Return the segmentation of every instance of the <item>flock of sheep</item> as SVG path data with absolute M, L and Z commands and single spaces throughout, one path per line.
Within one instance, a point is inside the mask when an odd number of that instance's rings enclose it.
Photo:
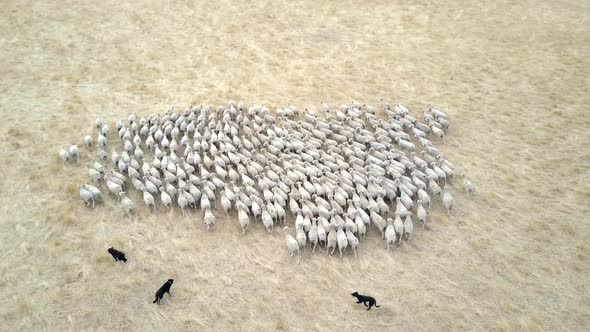
M 289 254 L 297 256 L 309 241 L 313 253 L 318 243 L 325 245 L 326 253 L 333 254 L 337 245 L 341 256 L 346 247 L 351 247 L 356 257 L 358 244 L 371 224 L 380 231 L 389 248 L 403 239 L 410 241 L 413 230 L 413 215 L 424 226 L 433 199 L 440 199 L 450 215 L 454 200 L 444 186 L 452 179 L 455 168 L 433 144 L 434 140 L 442 141 L 450 124 L 445 113 L 434 109 L 424 112 L 422 121 L 413 118 L 403 105 L 382 104 L 386 119 L 378 118 L 373 107 L 355 102 L 333 110 L 323 103 L 320 115 L 306 110 L 300 113 L 294 106 L 277 108 L 275 115 L 265 106 L 230 102 L 213 110 L 210 106 L 190 107 L 182 112 L 166 111 L 164 115 L 153 114 L 139 118 L 134 114 L 116 123 L 117 144 L 111 143 L 110 127 L 99 117 L 95 122 L 97 133 L 96 145 L 91 135 L 84 138 L 85 146 L 95 151 L 96 159 L 87 170 L 93 184 L 78 185 L 80 198 L 90 207 L 103 200 L 102 189 L 116 197 L 127 214 L 132 215 L 137 207 L 125 192 L 132 189 L 143 193 L 143 201 L 148 209 L 155 211 L 157 205 L 170 209 L 177 206 L 184 217 L 190 209 L 200 209 L 208 229 L 215 225 L 217 211 L 221 208 L 227 217 L 235 212 L 244 236 L 252 222 L 261 222 L 270 234 L 275 224 L 283 226 Z M 58 154 L 65 163 L 79 160 L 80 154 L 77 146 L 73 144 L 68 150 L 61 148 Z M 290 233 L 287 216 L 294 218 L 295 238 Z M 463 184 L 468 193 L 473 193 L 473 185 L 465 178 Z M 107 148 L 109 144 L 113 145 L 109 168 Z

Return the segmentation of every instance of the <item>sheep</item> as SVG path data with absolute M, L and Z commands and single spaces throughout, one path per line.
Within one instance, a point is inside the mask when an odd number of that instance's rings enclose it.
M 395 230 L 393 224 L 393 220 L 389 217 L 387 221 L 388 223 L 385 233 L 386 245 L 386 249 L 389 250 L 391 246 L 395 244 L 396 239 L 397 239 Z
M 350 230 L 354 233 L 356 233 L 358 231 L 356 223 L 351 219 L 347 216 L 345 216 L 345 228 L 346 230 Z
M 210 227 L 213 226 L 214 228 L 215 224 L 215 217 L 210 208 L 207 208 L 204 213 L 204 219 L 203 217 L 204 222 L 207 226 L 207 230 L 210 230 Z
M 82 185 L 82 186 L 85 190 L 89 191 L 93 194 L 95 202 L 99 202 L 103 200 L 102 192 L 96 187 L 92 185 L 86 184 Z
M 442 128 L 445 132 L 449 130 L 448 129 L 450 125 L 449 121 L 442 117 L 435 117 L 435 121 L 439 124 L 440 124 Z
M 312 248 L 312 253 L 314 253 L 316 246 L 318 242 L 318 231 L 317 222 L 315 219 L 312 223 L 312 225 L 308 233 L 309 243 L 310 241 L 310 246 L 314 246 Z
M 332 255 L 333 254 L 337 244 L 337 232 L 335 228 L 336 227 L 331 227 L 331 229 L 328 234 L 327 239 L 326 254 Z M 329 254 L 329 249 L 332 248 L 332 250 Z
M 185 195 L 183 190 L 179 191 L 177 199 L 177 204 L 179 205 L 183 218 L 185 215 L 185 210 L 188 204 L 188 201 Z M 145 191 L 145 187 L 144 189 L 141 191 Z
M 422 200 L 418 199 L 417 203 L 418 203 L 417 209 L 417 213 L 418 221 L 422 223 L 422 228 L 424 229 L 427 217 L 427 212 L 423 205 L 422 204 Z
M 59 153 L 59 155 L 65 165 L 68 161 L 70 161 L 71 157 L 69 153 L 63 148 L 60 148 Z
M 377 213 L 373 212 L 371 212 L 371 220 L 381 233 L 383 239 L 385 237 L 385 233 L 384 232 L 387 225 L 385 220 Z
M 300 254 L 299 245 L 296 239 L 288 233 L 289 228 L 287 227 L 289 226 L 285 226 L 283 229 L 285 236 L 287 244 L 288 254 L 289 252 L 290 258 L 294 256 L 295 251 L 297 251 L 297 264 L 301 263 L 300 262 Z
M 396 214 L 395 221 L 394 219 L 393 226 L 396 234 L 396 238 L 399 237 L 398 242 L 398 244 L 401 244 L 401 242 L 404 230 L 404 225 L 401 218 L 399 214 Z
M 429 109 L 432 114 L 434 118 L 447 118 L 447 115 L 443 112 L 435 109 L 431 107 L 430 109 Z
M 147 189 L 144 189 L 143 192 L 143 199 L 146 206 L 150 211 L 152 206 L 155 212 L 156 207 L 155 206 L 155 202 L 154 198 Z
M 446 210 L 447 210 L 447 215 L 450 216 L 453 205 L 453 199 L 451 195 L 447 189 L 445 188 L 443 193 L 442 200 Z
M 208 208 L 211 208 L 211 203 L 209 199 L 208 195 L 202 195 L 200 199 L 200 206 L 202 210 L 204 210 Z
M 395 213 L 396 215 L 405 216 L 409 213 L 408 210 L 401 200 L 401 198 L 397 196 L 396 201 L 397 201 L 396 205 L 396 209 Z
M 463 187 L 466 192 L 471 196 L 473 196 L 475 192 L 475 187 L 472 182 L 468 179 L 466 175 L 463 175 Z
M 88 171 L 89 177 L 96 183 L 100 183 L 101 177 L 102 179 L 102 174 L 98 171 L 92 168 L 89 168 Z
M 342 225 L 338 225 L 337 236 L 337 241 L 340 254 L 340 258 L 342 258 L 342 252 L 347 248 L 348 244 L 348 240 L 344 231 Z
M 238 212 L 238 219 L 242 229 L 244 235 L 246 234 L 247 228 L 250 222 L 248 215 L 248 214 L 245 210 L 241 209 Z
M 107 152 L 101 146 L 97 146 L 96 153 L 96 158 L 105 162 L 107 161 Z
M 438 137 L 442 140 L 444 136 L 444 131 L 435 126 L 431 126 L 432 132 L 434 135 Z
M 266 209 L 263 209 L 261 217 L 263 224 L 266 228 L 269 234 L 272 234 L 272 230 L 274 225 L 273 220 L 269 213 L 268 213 Z
M 160 187 L 160 191 L 161 193 L 160 195 L 162 203 L 166 208 L 170 209 L 172 202 L 172 200 L 169 194 L 165 191 L 163 187 Z
M 226 194 L 225 190 L 222 190 L 220 196 L 221 205 L 223 209 L 226 216 L 227 217 L 229 217 L 229 212 L 230 214 L 232 204 L 231 202 L 226 195 Z
M 91 136 L 90 135 L 86 135 L 84 138 L 84 142 L 87 147 L 91 150 L 92 148 L 93 140 Z
M 441 194 L 441 189 L 440 187 L 435 180 L 431 179 L 430 179 L 428 184 L 429 188 L 432 193 L 432 194 L 436 196 Z
M 431 205 L 431 201 L 429 196 L 426 192 L 425 190 L 421 189 L 417 191 L 418 195 L 418 199 L 422 201 L 422 205 L 426 208 L 429 209 Z
M 307 240 L 303 227 L 299 226 L 298 228 L 296 225 L 296 239 L 298 243 L 300 250 L 303 250 L 305 247 Z
M 97 137 L 97 142 L 99 147 L 106 148 L 107 144 L 107 138 L 100 133 L 99 133 Z
M 276 201 L 275 200 L 274 205 L 277 215 L 277 222 L 281 222 L 284 225 L 286 221 L 286 212 L 284 208 Z
M 401 137 L 397 137 L 396 140 L 400 147 L 404 150 L 411 152 L 415 151 L 415 147 L 413 143 L 407 141 L 402 139 Z
M 103 121 L 100 117 L 96 117 L 95 122 L 95 126 L 98 131 L 103 125 Z
M 82 186 L 78 185 L 79 193 L 80 198 L 84 201 L 87 207 L 90 207 L 90 204 L 92 204 L 92 208 L 96 207 L 95 206 L 95 204 L 94 195 L 89 191 Z
M 99 163 L 95 161 L 93 165 L 93 167 L 94 169 L 102 174 L 104 174 L 104 167 Z
M 413 201 L 411 197 L 405 191 L 401 191 L 401 194 L 400 199 L 406 209 L 406 211 L 410 211 L 412 209 L 413 205 Z
M 316 223 L 318 231 L 318 241 L 320 244 L 324 243 L 324 244 L 326 243 L 326 239 L 327 233 L 326 235 L 326 230 L 321 222 L 317 222 L 317 219 L 313 218 Z
M 135 208 L 133 203 L 132 200 L 127 197 L 125 192 L 123 191 L 119 193 L 119 195 L 120 199 L 122 208 L 123 208 L 128 216 L 130 216 L 135 213 Z
M 69 149 L 69 153 L 73 161 L 77 162 L 79 158 L 79 151 L 77 146 L 75 145 L 71 145 Z
M 364 239 L 366 235 L 366 227 L 361 218 L 357 216 L 355 219 L 355 223 L 357 227 L 357 234 L 360 240 L 361 236 Z
M 308 232 L 311 228 L 311 221 L 310 216 L 311 216 L 314 214 L 310 211 L 309 215 L 308 215 L 304 213 L 303 224 L 303 228 L 305 232 Z M 305 203 L 304 206 L 306 206 Z
M 187 201 L 188 207 L 191 207 L 196 208 L 197 206 L 197 201 L 193 195 L 189 192 L 185 192 L 186 188 L 183 188 L 183 194 L 185 197 Z M 203 213 L 204 215 L 204 211 L 203 209 Z
M 354 252 L 355 258 L 357 258 L 357 249 L 359 242 L 359 241 L 355 236 L 351 230 L 346 230 L 346 236 L 348 243 L 348 245 L 352 248 Z
M 113 179 L 109 178 L 106 183 L 109 190 L 109 191 L 120 199 L 119 194 L 122 190 L 123 192 L 122 186 L 114 182 Z
M 408 214 L 405 219 L 404 222 L 404 231 L 403 235 L 405 239 L 405 240 L 409 242 L 410 239 L 413 231 L 413 224 L 410 213 Z

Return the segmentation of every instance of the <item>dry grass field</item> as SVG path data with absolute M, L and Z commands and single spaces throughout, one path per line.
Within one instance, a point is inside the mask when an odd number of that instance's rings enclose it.
M 4 1 L 0 16 L 0 330 L 254 331 L 537 330 L 588 331 L 590 325 L 590 3 L 583 1 L 260 1 Z M 87 180 L 85 165 L 64 167 L 57 158 L 58 147 L 81 142 L 98 114 L 111 123 L 135 111 L 139 116 L 162 111 L 166 105 L 221 104 L 231 99 L 277 106 L 289 103 L 318 110 L 321 99 L 333 106 L 354 100 L 377 105 L 380 97 L 406 104 L 415 116 L 432 104 L 450 115 L 451 129 L 440 149 L 476 184 L 479 194 L 470 200 L 457 184 L 451 189 L 456 203 L 455 214 L 447 218 L 438 202 L 427 230 L 417 229 L 412 242 L 389 252 L 373 230 L 361 244 L 357 260 L 349 254 L 342 259 L 306 252 L 299 266 L 290 261 L 281 232 L 268 236 L 258 224 L 244 237 L 235 218 L 219 222 L 216 232 L 207 232 L 196 215 L 183 219 L 175 212 L 153 215 L 143 211 L 130 221 L 112 198 L 93 211 L 84 207 L 74 186 Z M 353 302 L 351 291 L 375 295 L 382 308 L 367 312 Z M 171 299 L 166 296 L 159 307 L 151 303 L 155 292 L 169 276 L 175 279 Z M 126 251 L 129 263 L 114 263 L 105 250 L 112 245 Z

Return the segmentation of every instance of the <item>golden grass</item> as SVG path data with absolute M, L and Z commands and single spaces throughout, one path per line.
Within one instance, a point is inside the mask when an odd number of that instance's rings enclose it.
M 0 256 L 1 330 L 293 330 L 562 330 L 583 331 L 589 327 L 590 226 L 585 221 L 590 213 L 590 160 L 587 79 L 590 75 L 587 17 L 590 11 L 585 1 L 522 1 L 517 3 L 424 1 L 265 2 L 116 2 L 109 0 L 98 2 L 5 2 L 0 27 L 5 32 L 0 51 L 0 99 L 2 103 L 0 129 Z M 317 109 L 321 99 L 333 107 L 355 99 L 377 106 L 380 97 L 406 104 L 415 115 L 431 104 L 450 114 L 451 129 L 440 149 L 473 181 L 479 192 L 470 200 L 454 185 L 456 212 L 448 219 L 437 202 L 425 231 L 418 228 L 412 242 L 389 252 L 372 229 L 361 244 L 358 259 L 326 257 L 322 250 L 313 255 L 306 248 L 299 266 L 288 259 L 280 230 L 269 237 L 257 223 L 244 238 L 235 218 L 219 218 L 216 231 L 206 232 L 198 212 L 182 219 L 178 211 L 149 214 L 141 204 L 141 196 L 129 193 L 139 209 L 135 217 L 127 218 L 112 195 L 92 211 L 78 199 L 77 184 L 88 181 L 85 165 L 94 154 L 83 147 L 82 137 L 93 132 L 94 116 L 99 115 L 110 122 L 112 143 L 117 140 L 113 122 L 135 111 L 139 115 L 162 111 L 166 105 L 217 104 L 231 99 L 277 106 L 288 104 Z M 79 145 L 83 159 L 80 165 L 64 165 L 56 154 L 60 146 Z M 382 307 L 367 313 L 349 294 L 354 290 L 376 296 Z M 174 277 L 173 296 L 157 307 L 151 303 L 154 292 L 169 277 Z M 126 252 L 129 263 L 115 263 L 105 250 L 112 245 Z

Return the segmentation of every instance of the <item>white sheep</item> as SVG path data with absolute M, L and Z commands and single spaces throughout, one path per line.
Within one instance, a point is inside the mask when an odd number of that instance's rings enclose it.
M 411 152 L 415 151 L 415 147 L 413 143 L 410 142 L 402 139 L 401 137 L 397 137 L 396 140 L 400 147 L 404 150 Z
M 298 256 L 297 260 L 297 264 L 301 263 L 300 262 L 300 254 L 299 245 L 296 239 L 288 233 L 289 228 L 286 225 L 283 229 L 287 243 L 287 247 L 290 257 L 293 257 L 296 250 Z
M 68 162 L 71 158 L 70 154 L 62 147 L 59 151 L 59 155 L 62 160 L 64 163 L 64 164 Z
M 98 131 L 102 126 L 103 124 L 103 120 L 100 117 L 96 117 L 95 122 L 95 126 Z
M 399 214 L 396 214 L 395 219 L 393 223 L 393 225 L 396 235 L 396 239 L 398 236 L 398 244 L 401 244 L 402 238 L 404 231 L 404 225 L 401 218 Z
M 90 135 L 86 135 L 84 138 L 84 142 L 87 147 L 91 150 L 92 148 L 93 140 L 91 136 Z
M 243 235 L 245 235 L 247 230 L 247 228 L 250 222 L 248 214 L 245 210 L 241 209 L 238 212 L 238 219 L 240 224 L 243 231 Z
M 77 146 L 75 145 L 71 145 L 69 149 L 69 153 L 73 161 L 78 161 L 80 154 L 79 156 L 79 151 Z
M 386 221 L 377 213 L 375 212 L 371 212 L 371 219 L 372 223 L 376 226 L 381 233 L 383 239 L 385 236 L 385 232 L 384 234 L 387 225 Z
M 106 148 L 107 144 L 107 138 L 100 133 L 97 136 L 97 140 L 98 146 L 103 147 L 101 148 Z
M 119 194 L 122 190 L 123 192 L 122 186 L 114 182 L 113 179 L 109 178 L 108 180 L 107 178 L 107 186 L 110 192 L 119 198 Z
M 172 200 L 169 194 L 165 191 L 163 187 L 160 187 L 160 189 L 161 195 L 160 193 L 162 203 L 166 208 L 170 209 L 172 202 Z
M 274 225 L 273 220 L 269 213 L 268 213 L 266 209 L 265 208 L 262 212 L 261 217 L 263 224 L 266 228 L 269 234 L 272 234 L 272 230 Z
M 408 210 L 401 200 L 400 196 L 399 198 L 398 196 L 396 199 L 396 209 L 395 213 L 396 215 L 405 216 L 408 214 Z
M 472 182 L 468 179 L 466 175 L 463 175 L 463 187 L 466 192 L 471 196 L 475 193 L 475 187 Z
M 101 177 L 102 179 L 102 174 L 98 171 L 92 168 L 89 168 L 88 171 L 89 177 L 96 183 L 100 183 Z
M 327 239 L 326 254 L 332 255 L 333 254 L 337 244 L 337 230 L 334 228 L 336 227 L 331 227 L 331 229 L 328 234 Z M 329 254 L 329 249 L 332 248 L 332 250 Z
M 362 220 L 358 215 L 355 219 L 355 223 L 357 227 L 357 234 L 360 240 L 361 236 L 364 239 L 366 235 L 366 227 Z
M 422 205 L 426 208 L 429 209 L 431 205 L 431 201 L 429 196 L 425 190 L 421 189 L 419 190 L 418 191 L 418 199 L 422 201 Z
M 437 182 L 432 179 L 430 179 L 428 185 L 430 190 L 432 194 L 436 196 L 441 194 L 441 189 Z
M 295 237 L 298 243 L 300 250 L 303 250 L 305 247 L 307 240 L 307 238 L 304 230 L 303 227 L 297 227 L 296 225 L 296 237 Z
M 422 204 L 422 200 L 419 199 L 417 202 L 418 204 L 417 209 L 417 213 L 418 221 L 422 223 L 422 228 L 424 228 L 426 222 L 427 216 L 427 212 L 423 205 Z
M 389 217 L 387 221 L 388 223 L 385 233 L 386 245 L 387 250 L 389 250 L 391 246 L 395 244 L 396 238 L 396 233 L 393 224 L 393 220 Z
M 322 243 L 325 244 L 326 242 L 326 238 L 327 236 L 326 231 L 321 222 L 317 222 L 317 219 L 315 219 L 318 231 L 318 241 L 321 245 Z
M 103 200 L 102 192 L 96 187 L 92 185 L 87 184 L 83 184 L 82 187 L 93 194 L 95 202 L 99 202 Z
M 204 218 L 203 220 L 204 222 L 207 226 L 207 230 L 210 230 L 210 227 L 215 225 L 215 217 L 210 208 L 207 208 L 204 213 Z
M 277 222 L 280 222 L 284 225 L 286 221 L 286 212 L 284 208 L 276 201 L 275 200 L 274 205 L 277 215 Z
M 431 126 L 432 132 L 434 135 L 438 137 L 442 140 L 444 136 L 444 131 L 435 126 Z
M 348 243 L 348 245 L 352 248 L 354 252 L 355 258 L 357 257 L 357 249 L 359 242 L 358 238 L 355 237 L 355 236 L 351 230 L 346 230 L 346 235 Z
M 155 212 L 155 202 L 154 198 L 149 192 L 147 189 L 144 189 L 143 192 L 143 198 L 144 202 L 150 211 L 152 206 Z
M 318 242 L 318 232 L 317 221 L 313 220 L 312 225 L 308 233 L 309 243 L 310 241 L 310 246 L 312 246 L 312 253 L 314 253 L 316 246 Z
M 127 197 L 125 191 L 124 193 L 123 191 L 119 193 L 119 195 L 121 202 L 122 207 L 125 211 L 128 216 L 130 216 L 135 213 L 135 208 L 133 203 L 132 200 Z
M 413 224 L 410 213 L 408 214 L 405 219 L 404 222 L 404 232 L 403 234 L 406 241 L 409 241 L 413 232 Z
M 453 205 L 453 199 L 451 195 L 447 189 L 445 187 L 443 194 L 442 200 L 445 207 L 447 211 L 448 216 L 450 216 Z
M 342 258 L 342 252 L 347 248 L 348 244 L 348 240 L 344 231 L 342 225 L 338 225 L 337 236 L 337 241 L 340 254 L 340 258 Z
M 185 195 L 183 190 L 182 190 L 178 192 L 177 203 L 179 205 L 183 218 L 185 215 L 185 210 L 188 205 L 188 201 Z M 144 187 L 142 191 L 146 191 Z
M 227 217 L 229 217 L 229 214 L 231 210 L 232 204 L 231 202 L 226 195 L 226 194 L 225 190 L 222 190 L 220 195 L 220 199 L 221 205 L 223 209 L 226 216 Z
M 89 191 L 82 186 L 79 185 L 78 187 L 79 191 L 79 195 L 80 197 L 85 203 L 87 207 L 90 207 L 90 204 L 92 204 L 92 209 L 93 207 L 94 209 L 95 205 L 94 195 Z
M 211 203 L 208 197 L 208 195 L 203 194 L 200 199 L 200 205 L 201 209 L 206 210 L 204 209 L 211 208 Z
M 94 169 L 102 174 L 104 174 L 104 167 L 99 163 L 95 161 L 93 165 L 93 167 Z
M 107 153 L 102 147 L 98 146 L 97 145 L 96 154 L 97 159 L 104 161 L 107 161 Z

